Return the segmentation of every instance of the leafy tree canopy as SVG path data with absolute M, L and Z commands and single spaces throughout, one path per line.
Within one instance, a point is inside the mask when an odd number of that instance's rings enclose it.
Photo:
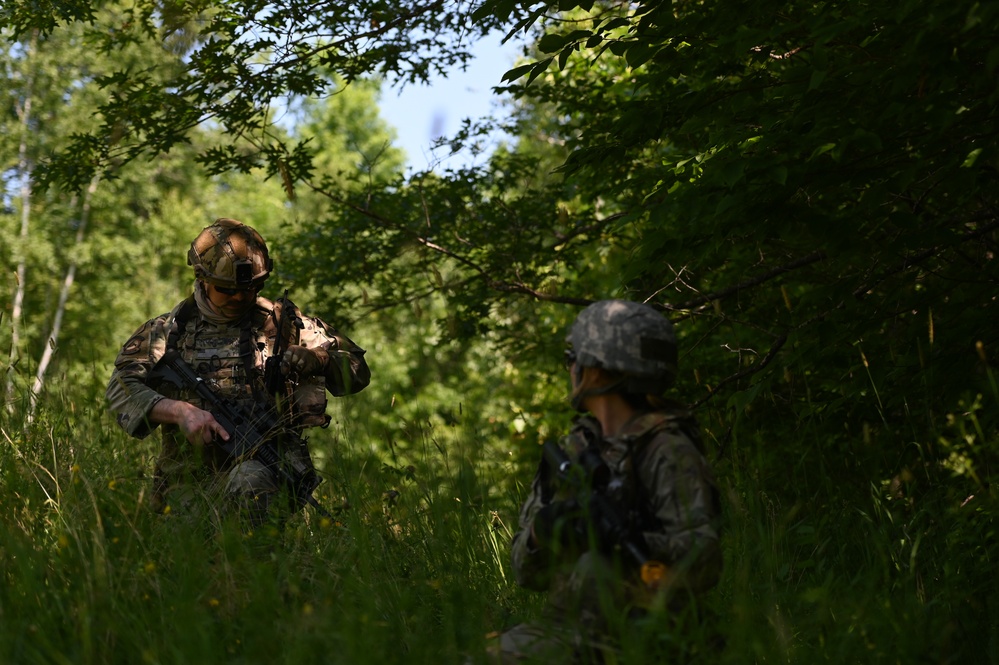
M 877 3 L 777 3 L 567 2 L 530 4 L 493 0 L 479 5 L 371 2 L 338 4 L 214 2 L 195 5 L 139 4 L 118 28 L 91 37 L 108 51 L 140 34 L 191 33 L 182 67 L 171 73 L 124 69 L 98 78 L 111 97 L 99 106 L 100 128 L 80 135 L 42 171 L 44 177 L 79 186 L 89 168 L 177 145 L 201 122 L 217 123 L 233 140 L 200 154 L 211 171 L 262 165 L 291 192 L 305 182 L 330 201 L 325 214 L 303 222 L 301 239 L 329 244 L 331 254 L 300 257 L 298 279 L 349 279 L 368 288 L 330 295 L 330 306 L 381 307 L 440 292 L 448 303 L 445 327 L 459 338 L 497 329 L 518 298 L 577 305 L 614 294 L 652 301 L 679 321 L 699 402 L 723 390 L 737 408 L 768 394 L 799 412 L 851 414 L 851 421 L 895 422 L 917 400 L 943 410 L 994 353 L 996 187 L 997 7 L 990 4 L 905 2 L 889 8 Z M 470 40 L 495 27 L 538 35 L 530 58 L 505 76 L 518 107 L 509 127 L 521 141 L 479 168 L 352 188 L 334 187 L 315 171 L 315 145 L 272 131 L 278 101 L 317 96 L 368 74 L 414 82 L 463 64 Z M 30 4 L 14 2 L 2 14 L 9 29 L 27 30 Z M 566 155 L 556 177 L 539 167 L 554 152 Z M 52 21 L 75 15 L 70 2 L 53 7 Z M 470 124 L 454 144 L 474 139 L 476 128 Z
M 182 143 L 193 128 L 204 123 L 216 124 L 234 139 L 249 141 L 256 149 L 248 153 L 229 144 L 203 153 L 202 160 L 216 173 L 234 167 L 246 170 L 265 163 L 270 174 L 291 182 L 312 171 L 307 147 L 287 144 L 267 131 L 276 118 L 272 109 L 300 97 L 319 96 L 336 90 L 335 76 L 348 83 L 364 76 L 380 75 L 396 81 L 425 81 L 433 74 L 444 73 L 468 61 L 470 40 L 491 29 L 488 21 L 474 25 L 467 20 L 469 7 L 432 0 L 424 2 L 390 2 L 383 0 L 343 3 L 317 3 L 307 0 L 272 3 L 240 0 L 236 2 L 137 2 L 113 25 L 102 25 L 90 33 L 91 44 L 101 52 L 115 53 L 125 44 L 140 42 L 148 45 L 177 34 L 185 35 L 184 66 L 165 75 L 162 70 L 137 67 L 99 73 L 98 80 L 112 94 L 96 109 L 102 123 L 98 131 L 77 134 L 69 151 L 53 159 L 39 174 L 43 181 L 57 180 L 76 189 L 85 185 L 88 171 L 117 160 L 130 159 L 146 151 L 162 152 Z M 60 21 L 79 20 L 95 23 L 94 3 L 69 0 L 39 8 L 38 3 L 16 0 L 6 4 L 0 16 L 0 26 L 22 36 L 33 30 L 49 31 Z

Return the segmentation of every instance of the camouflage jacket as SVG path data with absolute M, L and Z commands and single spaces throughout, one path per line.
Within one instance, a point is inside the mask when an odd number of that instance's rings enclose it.
M 596 444 L 611 473 L 605 494 L 626 515 L 632 532 L 642 539 L 651 558 L 669 566 L 671 583 L 667 592 L 677 599 L 702 592 L 716 584 L 721 568 L 719 541 L 720 504 L 714 477 L 699 447 L 699 434 L 695 420 L 680 407 L 664 412 L 645 413 L 630 421 L 619 436 L 604 440 L 599 423 L 590 416 L 579 417 L 570 434 L 559 443 L 572 459 L 588 445 Z M 637 566 L 620 566 L 607 554 L 590 551 L 553 553 L 550 549 L 533 547 L 529 541 L 535 515 L 546 502 L 566 497 L 552 491 L 543 464 L 533 480 L 530 494 L 522 508 L 518 530 L 512 542 L 512 564 L 518 583 L 530 589 L 549 592 L 549 600 L 554 607 L 577 612 L 600 614 L 598 594 L 610 593 L 617 608 L 646 607 L 652 602 L 648 588 L 641 582 Z
M 165 398 L 187 401 L 201 408 L 205 407 L 195 393 L 177 390 L 169 384 L 157 385 L 148 376 L 169 345 L 175 346 L 183 358 L 219 395 L 253 404 L 261 399 L 271 399 L 264 388 L 264 369 L 267 358 L 272 357 L 277 337 L 277 320 L 285 321 L 283 345 L 295 344 L 328 351 L 329 359 L 324 375 L 304 378 L 286 386 L 292 413 L 291 429 L 298 432 L 307 427 L 326 424 L 327 392 L 339 396 L 359 391 L 369 384 L 370 374 L 362 349 L 319 318 L 307 317 L 290 302 L 289 306 L 304 326 L 300 329 L 290 324 L 293 317 L 281 317 L 281 303 L 258 297 L 255 306 L 242 321 L 226 325 L 213 324 L 202 317 L 190 299 L 181 303 L 170 312 L 146 322 L 128 340 L 119 352 L 106 392 L 106 398 L 119 426 L 136 438 L 147 437 L 158 426 L 148 421 L 148 415 L 156 403 Z M 157 478 L 191 463 L 193 452 L 176 425 L 163 425 L 163 448 L 157 467 Z M 202 462 L 216 470 L 224 467 L 226 460 L 213 458 L 213 446 L 204 446 Z

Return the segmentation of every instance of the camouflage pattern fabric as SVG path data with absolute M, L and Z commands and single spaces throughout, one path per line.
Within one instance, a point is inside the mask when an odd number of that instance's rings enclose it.
M 221 218 L 204 229 L 192 243 L 188 256 L 188 263 L 194 267 L 196 277 L 217 286 L 239 287 L 262 286 L 270 273 L 272 266 L 265 242 L 258 232 L 235 219 Z
M 575 355 L 575 360 L 581 367 L 595 367 L 622 374 L 625 378 L 624 387 L 628 392 L 660 395 L 670 387 L 677 373 L 678 360 L 675 333 L 669 320 L 649 305 L 625 300 L 603 300 L 591 304 L 578 315 L 565 339 Z
M 620 623 L 623 617 L 640 616 L 653 609 L 678 614 L 699 595 L 716 584 L 721 570 L 718 524 L 720 509 L 714 477 L 697 444 L 699 437 L 694 419 L 679 406 L 660 412 L 647 413 L 632 420 L 615 439 L 603 439 L 598 421 L 588 416 L 578 418 L 570 434 L 560 444 L 572 459 L 586 446 L 595 442 L 612 474 L 606 494 L 629 515 L 634 530 L 641 533 L 652 558 L 668 565 L 670 583 L 654 593 L 641 581 L 638 570 L 624 565 L 599 551 L 557 552 L 547 548 L 534 548 L 529 541 L 534 517 L 545 502 L 565 497 L 551 494 L 543 465 L 536 474 L 529 497 L 522 507 L 518 531 L 514 537 L 511 550 L 513 569 L 518 583 L 529 589 L 548 592 L 547 624 L 519 626 L 500 638 L 498 653 L 501 663 L 535 659 L 551 647 L 552 638 L 563 644 L 562 657 L 546 662 L 586 662 L 613 648 L 609 628 Z M 535 634 L 546 635 L 542 640 L 530 639 Z M 563 626 L 551 634 L 550 625 Z
M 616 649 L 608 643 L 600 643 L 592 636 L 584 639 L 582 633 L 562 624 L 553 617 L 548 621 L 520 624 L 501 634 L 496 642 L 489 650 L 491 661 L 504 665 L 517 665 L 527 662 L 548 665 L 579 663 L 602 662 L 615 653 Z
M 259 296 L 249 318 L 250 377 L 240 351 L 243 322 L 221 325 L 206 320 L 196 309 L 177 336 L 177 349 L 186 362 L 222 396 L 253 405 L 255 395 L 266 395 L 263 382 L 265 361 L 273 354 L 277 333 L 273 311 L 281 321 L 279 304 Z M 289 448 L 284 453 L 311 464 L 308 449 L 301 435 L 304 428 L 326 424 L 327 392 L 337 396 L 358 392 L 370 383 L 370 372 L 364 358 L 364 350 L 320 319 L 306 316 L 292 304 L 288 304 L 305 325 L 301 331 L 288 324 L 285 333 L 286 343 L 327 351 L 330 359 L 323 374 L 288 383 L 288 399 L 291 406 L 285 430 Z M 144 323 L 121 348 L 105 395 L 118 425 L 135 438 L 146 438 L 157 426 L 149 422 L 148 414 L 156 403 L 165 398 L 183 400 L 202 408 L 206 407 L 194 393 L 176 390 L 172 385 L 150 386 L 149 373 L 166 351 L 169 334 L 175 329 L 182 302 L 170 312 Z M 152 508 L 161 512 L 167 505 L 184 504 L 191 495 L 217 488 L 217 474 L 229 474 L 226 490 L 252 496 L 271 494 L 276 490 L 250 467 L 235 471 L 221 449 L 208 444 L 196 450 L 175 425 L 162 426 L 162 446 L 154 474 Z

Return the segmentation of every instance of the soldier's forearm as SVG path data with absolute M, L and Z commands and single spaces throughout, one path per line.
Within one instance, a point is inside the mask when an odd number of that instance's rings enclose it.
M 185 416 L 198 408 L 189 403 L 168 398 L 163 398 L 155 403 L 149 413 L 148 417 L 150 421 L 155 424 L 169 424 L 180 425 L 184 420 Z
M 200 445 L 211 442 L 215 435 L 224 440 L 228 440 L 230 435 L 215 418 L 211 413 L 186 402 L 167 398 L 163 398 L 155 404 L 150 411 L 148 418 L 153 424 L 175 424 L 193 445 Z

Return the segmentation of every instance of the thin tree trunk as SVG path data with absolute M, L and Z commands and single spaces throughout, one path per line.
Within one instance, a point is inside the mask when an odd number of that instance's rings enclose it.
M 57 344 L 68 296 L 74 281 L 77 265 L 75 252 L 70 252 L 70 263 L 65 276 L 60 294 L 51 332 L 48 337 L 43 354 L 38 364 L 35 380 L 30 393 L 29 423 L 32 419 L 38 395 L 43 388 L 44 376 Z M 89 217 L 92 196 L 96 190 L 101 179 L 100 174 L 96 174 L 92 179 L 83 199 L 75 241 L 75 246 L 79 247 L 83 242 Z
M 6 381 L 6 388 L 8 408 L 13 408 L 13 369 L 19 360 L 20 328 L 25 290 L 26 266 L 26 247 L 28 242 L 32 187 L 32 170 L 28 155 L 28 141 L 30 134 L 31 111 L 34 77 L 31 64 L 36 50 L 37 30 L 31 35 L 25 59 L 26 78 L 23 103 L 17 111 L 21 126 L 18 167 L 21 177 L 20 197 L 21 201 L 21 225 L 18 252 L 18 263 L 16 271 L 16 282 L 11 314 L 11 346 Z

